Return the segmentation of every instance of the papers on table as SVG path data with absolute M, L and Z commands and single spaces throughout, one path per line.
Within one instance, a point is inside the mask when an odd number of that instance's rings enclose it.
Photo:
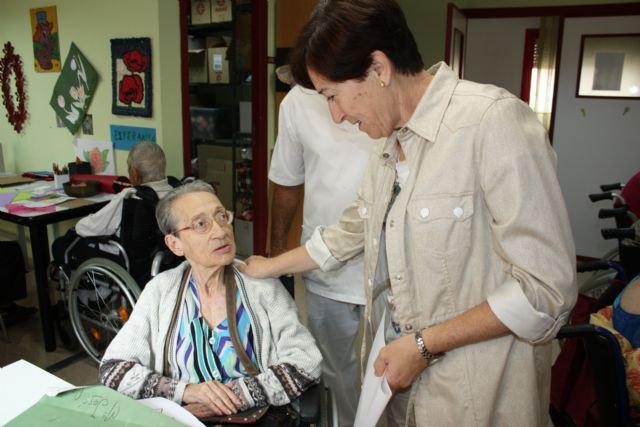
M 34 404 L 46 393 L 51 390 L 58 391 L 74 387 L 67 382 L 30 363 L 23 360 L 20 360 L 0 369 L 0 425 L 4 426 L 7 422 Z
M 101 385 L 75 388 L 70 384 L 39 368 L 22 360 L 0 368 L 0 425 L 9 427 L 34 426 L 42 425 L 71 427 L 112 426 L 152 427 L 203 426 L 199 421 L 183 408 L 172 402 L 161 398 L 147 399 L 147 402 L 133 400 L 107 387 Z
M 385 345 L 384 334 L 386 312 L 382 318 L 377 330 L 375 338 L 369 355 L 356 415 L 354 427 L 370 427 L 375 426 L 392 395 L 391 391 L 384 374 L 380 377 L 375 376 L 373 364 L 379 352 Z

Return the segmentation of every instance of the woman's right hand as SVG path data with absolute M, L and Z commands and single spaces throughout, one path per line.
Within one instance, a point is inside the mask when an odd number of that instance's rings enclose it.
M 273 258 L 269 258 L 253 255 L 255 256 L 251 256 L 242 262 L 236 264 L 237 269 L 244 274 L 257 278 L 278 277 L 273 275 L 272 271 L 273 267 Z
M 198 417 L 209 415 L 229 415 L 237 413 L 241 404 L 240 400 L 228 386 L 216 381 L 209 381 L 197 384 L 188 384 L 185 388 L 183 396 L 183 402 L 188 410 Z

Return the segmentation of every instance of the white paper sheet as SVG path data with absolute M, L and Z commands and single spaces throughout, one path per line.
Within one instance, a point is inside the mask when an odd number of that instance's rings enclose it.
M 375 426 L 392 395 L 392 394 L 384 374 L 380 377 L 375 376 L 373 364 L 381 348 L 385 346 L 384 333 L 385 321 L 386 313 L 383 315 L 374 340 L 368 360 L 357 410 L 354 427 L 370 427 Z
M 154 397 L 155 398 L 141 399 L 138 402 L 158 411 L 167 416 L 187 426 L 196 427 L 205 427 L 205 425 L 196 418 L 193 414 L 174 402 L 164 398 Z
M 56 392 L 65 389 L 74 388 L 71 384 L 24 360 L 19 360 L 0 369 L 0 426 L 5 424 L 9 421 L 17 416 L 36 403 L 45 393 Z
M 115 175 L 116 170 L 114 160 L 114 152 L 112 144 L 110 141 L 103 141 L 84 139 L 78 139 L 80 138 L 74 140 L 75 154 L 78 158 L 91 164 L 92 169 L 92 173 L 100 175 Z

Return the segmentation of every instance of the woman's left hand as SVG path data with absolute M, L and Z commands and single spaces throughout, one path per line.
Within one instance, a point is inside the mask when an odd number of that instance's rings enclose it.
M 417 348 L 414 335 L 406 335 L 395 340 L 381 349 L 374 363 L 374 370 L 376 376 L 386 375 L 387 381 L 392 391 L 396 391 L 406 389 L 410 387 L 419 375 L 428 365 L 427 361 L 422 357 Z

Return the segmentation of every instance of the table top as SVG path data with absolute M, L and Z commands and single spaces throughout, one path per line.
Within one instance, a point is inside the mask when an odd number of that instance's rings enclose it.
M 98 195 L 86 198 L 73 198 L 68 196 L 60 189 L 54 189 L 51 182 L 36 181 L 31 183 L 2 188 L 0 190 L 0 218 L 15 223 L 25 225 L 36 223 L 50 223 L 87 215 L 98 210 L 115 196 L 109 193 L 99 193 Z

